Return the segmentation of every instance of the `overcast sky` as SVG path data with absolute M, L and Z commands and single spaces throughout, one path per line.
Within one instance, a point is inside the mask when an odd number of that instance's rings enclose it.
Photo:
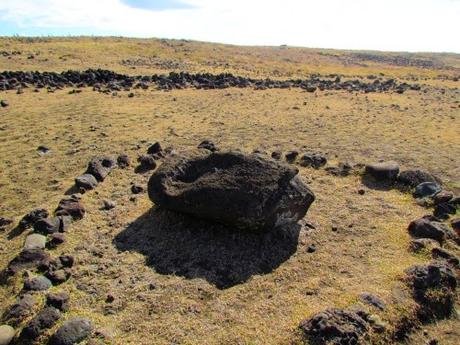
M 460 53 L 460 0 L 0 0 L 0 35 L 110 35 L 140 37 L 178 38 L 246 45 L 277 45 L 286 44 L 296 46 L 346 49 L 370 49 L 374 50 L 455 52 Z

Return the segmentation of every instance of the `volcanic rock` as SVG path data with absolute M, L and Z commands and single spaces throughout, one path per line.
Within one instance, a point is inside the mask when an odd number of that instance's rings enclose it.
M 379 163 L 370 164 L 366 165 L 365 170 L 366 173 L 372 176 L 378 181 L 384 182 L 385 181 L 391 182 L 395 181 L 398 175 L 399 171 L 399 165 L 395 162 L 383 162 Z
M 220 152 L 207 155 L 197 154 L 190 157 L 182 157 L 176 156 L 165 162 L 151 177 L 148 184 L 148 191 L 150 199 L 157 205 L 171 210 L 190 214 L 197 217 L 242 228 L 271 228 L 298 221 L 304 217 L 309 207 L 315 198 L 313 192 L 297 177 L 298 169 L 255 155 L 246 155 L 235 152 Z
M 86 173 L 93 175 L 99 182 L 102 182 L 111 171 L 112 171 L 115 166 L 115 164 L 114 160 L 108 157 L 98 157 L 91 159 L 91 160 L 88 165 L 88 167 Z
M 82 175 L 75 178 L 75 184 L 77 188 L 85 190 L 91 190 L 97 187 L 98 182 L 96 178 L 92 175 L 87 173 Z
M 415 198 L 433 197 L 440 193 L 442 189 L 437 183 L 433 182 L 424 182 L 418 185 L 417 185 L 413 194 Z
M 48 329 L 52 328 L 61 316 L 60 311 L 53 307 L 46 307 L 38 313 L 21 332 L 20 338 L 30 340 L 36 339 Z
M 92 331 L 92 325 L 90 321 L 82 318 L 74 318 L 65 322 L 50 339 L 49 345 L 73 345 L 79 343 L 85 339 L 89 337 Z
M 416 238 L 430 238 L 435 240 L 441 243 L 443 243 L 449 233 L 449 229 L 443 224 L 435 220 L 435 218 L 430 216 L 425 216 L 410 222 L 408 229 L 410 235 Z
M 400 173 L 398 177 L 398 181 L 402 184 L 408 187 L 414 188 L 420 184 L 424 182 L 432 182 L 437 183 L 441 185 L 442 183 L 440 179 L 428 172 L 423 170 L 405 170 Z

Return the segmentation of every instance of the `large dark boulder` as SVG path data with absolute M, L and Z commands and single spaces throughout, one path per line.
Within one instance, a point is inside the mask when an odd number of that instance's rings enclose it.
M 190 214 L 197 217 L 242 228 L 259 229 L 263 228 L 268 229 L 290 223 L 294 223 L 304 217 L 309 207 L 315 198 L 313 192 L 297 177 L 298 169 L 275 161 L 266 159 L 256 154 L 247 155 L 235 152 L 215 152 L 210 154 L 198 153 L 185 157 L 173 156 L 160 167 L 151 177 L 148 184 L 148 191 L 150 199 L 157 205 L 171 210 Z

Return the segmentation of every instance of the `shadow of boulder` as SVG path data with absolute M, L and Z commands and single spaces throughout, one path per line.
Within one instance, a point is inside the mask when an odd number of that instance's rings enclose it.
M 374 177 L 370 176 L 367 174 L 363 174 L 361 177 L 361 181 L 363 185 L 370 189 L 380 191 L 388 191 L 394 189 L 400 189 L 396 182 L 384 181 L 379 181 L 374 178 Z
M 293 225 L 287 228 L 277 229 L 270 232 L 251 232 L 230 228 L 223 225 L 208 222 L 170 211 L 157 208 L 152 208 L 115 237 L 113 243 L 120 251 L 136 251 L 146 256 L 146 264 L 152 267 L 158 273 L 167 275 L 172 274 L 184 277 L 188 279 L 203 278 L 220 289 L 225 289 L 245 282 L 253 275 L 270 273 L 288 259 L 296 251 L 300 229 L 299 225 Z

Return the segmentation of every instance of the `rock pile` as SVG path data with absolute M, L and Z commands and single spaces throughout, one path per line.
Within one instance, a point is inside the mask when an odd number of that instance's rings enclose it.
M 85 71 L 44 72 L 4 71 L 0 73 L 0 90 L 11 90 L 32 87 L 39 89 L 44 88 L 51 90 L 67 87 L 91 87 L 96 91 L 110 93 L 124 90 L 129 92 L 132 88 L 147 89 L 154 84 L 159 89 L 165 90 L 191 88 L 202 89 L 222 89 L 232 87 L 244 88 L 251 87 L 257 89 L 288 88 L 300 88 L 308 92 L 313 92 L 317 90 L 342 90 L 352 92 L 382 92 L 393 91 L 401 93 L 407 90 L 420 90 L 420 86 L 397 82 L 393 79 L 382 80 L 380 77 L 368 82 L 357 79 L 343 81 L 339 78 L 331 79 L 321 79 L 315 75 L 307 79 L 292 79 L 286 80 L 256 79 L 237 76 L 228 73 L 216 74 L 204 73 L 192 74 L 185 72 L 172 72 L 167 75 L 147 75 L 130 76 L 116 73 L 112 71 L 99 69 L 89 69 Z

